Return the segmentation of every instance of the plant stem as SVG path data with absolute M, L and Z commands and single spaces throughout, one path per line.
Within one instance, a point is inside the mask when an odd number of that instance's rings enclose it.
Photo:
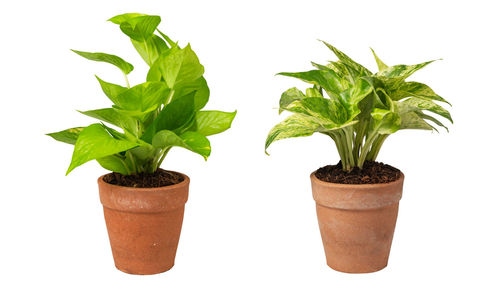
M 342 129 L 338 131 L 337 132 L 338 136 L 342 146 L 344 157 L 345 162 L 345 166 L 344 170 L 346 171 L 351 169 L 351 167 L 350 163 L 346 136 L 345 137 L 345 133 Z
M 353 153 L 353 132 L 352 127 L 346 127 L 348 128 L 343 128 L 343 130 L 346 142 L 347 149 L 346 150 L 348 155 L 349 161 L 348 168 L 350 171 L 352 167 L 355 166 L 355 161 Z
M 341 161 L 343 169 L 344 170 L 348 169 L 347 168 L 345 160 L 343 148 L 340 141 L 339 137 L 336 132 L 331 132 L 326 135 L 328 135 L 333 139 L 337 148 Z
M 361 153 L 359 158 L 357 166 L 361 169 L 366 159 L 366 157 L 377 135 L 375 131 L 368 136 L 365 143 L 362 147 L 361 149 Z
M 365 136 L 367 126 L 366 122 L 362 122 L 361 126 L 357 132 L 356 130 L 356 136 L 354 142 L 354 147 L 353 152 L 355 159 L 355 163 L 357 164 L 359 160 L 360 150 L 361 145 Z
M 126 155 L 129 159 L 132 165 L 133 171 L 133 173 L 139 173 L 137 167 L 135 160 L 133 157 L 132 153 L 130 151 L 126 151 Z
M 175 91 L 174 89 L 171 89 L 167 98 L 167 100 L 165 104 L 166 105 L 167 105 L 171 102 L 174 95 Z
M 122 157 L 116 154 L 114 156 L 118 158 L 126 170 L 127 172 L 128 173 L 124 175 L 129 175 L 131 174 L 130 170 L 128 166 L 125 162 Z
M 388 136 L 387 134 L 385 135 L 379 135 L 373 144 L 371 149 L 367 156 L 367 160 L 374 161 L 375 161 L 385 140 Z
M 128 88 L 130 88 L 130 86 L 127 74 L 124 72 L 123 71 L 123 75 L 124 75 L 127 87 Z
M 157 164 L 156 163 L 155 171 L 160 167 L 167 154 L 171 148 L 172 147 L 169 147 L 164 149 L 162 155 L 161 153 L 161 157 Z

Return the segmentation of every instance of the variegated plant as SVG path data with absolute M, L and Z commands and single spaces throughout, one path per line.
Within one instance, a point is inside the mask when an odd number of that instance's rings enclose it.
M 294 113 L 270 130 L 265 146 L 266 150 L 273 142 L 284 138 L 309 136 L 317 132 L 330 136 L 334 140 L 341 158 L 343 169 L 348 171 L 355 167 L 362 168 L 366 160 L 375 160 L 383 143 L 389 135 L 401 129 L 415 129 L 436 130 L 435 126 L 447 127 L 432 114 L 443 117 L 453 122 L 449 112 L 436 102 L 449 103 L 424 84 L 405 80 L 413 73 L 431 63 L 430 61 L 414 65 L 397 65 L 390 67 L 383 63 L 372 50 L 379 69 L 378 73 L 373 73 L 328 43 L 322 42 L 337 56 L 338 60 L 330 62 L 326 65 L 312 63 L 316 69 L 310 71 L 293 73 L 278 73 L 282 75 L 297 78 L 313 85 L 304 92 L 296 88 L 289 89 L 281 95 L 279 112 L 288 111 Z

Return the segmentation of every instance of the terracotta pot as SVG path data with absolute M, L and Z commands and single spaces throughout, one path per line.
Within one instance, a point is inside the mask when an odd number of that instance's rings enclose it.
M 313 197 L 316 202 L 317 215 L 328 266 L 338 271 L 349 273 L 366 273 L 378 271 L 387 266 L 394 231 L 397 218 L 399 201 L 402 195 L 404 176 L 393 182 L 381 184 L 338 184 L 325 182 L 318 179 L 313 171 L 311 177 Z
M 181 173 L 184 178 L 182 182 L 174 185 L 156 188 L 137 188 L 125 187 L 106 183 L 101 176 L 98 180 L 100 199 L 104 209 L 104 214 L 113 256 L 116 268 L 124 272 L 132 274 L 155 274 L 167 271 L 173 267 L 182 225 L 185 205 L 188 199 L 189 177 Z

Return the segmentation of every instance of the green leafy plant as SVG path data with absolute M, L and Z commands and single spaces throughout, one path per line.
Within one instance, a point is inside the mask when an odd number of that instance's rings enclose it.
M 229 128 L 237 112 L 226 112 L 210 110 L 201 111 L 209 99 L 209 88 L 203 76 L 204 69 L 189 44 L 184 49 L 157 28 L 161 20 L 159 16 L 129 13 L 116 16 L 108 20 L 120 26 L 122 32 L 128 36 L 136 50 L 149 67 L 146 82 L 134 86 L 130 86 L 127 76 L 134 68 L 130 63 L 115 55 L 103 53 L 94 53 L 72 50 L 77 54 L 90 60 L 109 63 L 119 68 L 125 77 L 126 86 L 110 83 L 96 77 L 104 93 L 113 103 L 112 107 L 80 112 L 88 116 L 103 121 L 84 127 L 78 127 L 47 134 L 58 141 L 74 145 L 73 155 L 67 174 L 80 165 L 95 159 L 103 168 L 125 175 L 156 172 L 171 148 L 178 146 L 197 153 L 207 159 L 211 152 L 211 146 L 207 136 L 223 132 Z M 120 131 L 109 126 L 104 123 L 117 127 Z
M 295 87 L 287 90 L 281 95 L 279 112 L 288 111 L 294 113 L 270 130 L 265 145 L 266 150 L 275 141 L 286 138 L 308 136 L 317 132 L 327 135 L 333 139 L 341 159 L 343 169 L 349 171 L 356 167 L 362 168 L 366 160 L 374 161 L 379 153 L 382 145 L 389 135 L 401 129 L 413 129 L 436 130 L 437 125 L 449 130 L 436 116 L 441 116 L 453 122 L 450 113 L 436 102 L 449 103 L 437 94 L 426 84 L 405 80 L 413 73 L 434 61 L 430 61 L 414 65 L 397 65 L 389 67 L 372 51 L 379 70 L 374 74 L 328 43 L 323 42 L 339 59 L 324 65 L 312 63 L 316 69 L 304 72 L 278 74 L 296 78 L 313 85 L 304 92 Z

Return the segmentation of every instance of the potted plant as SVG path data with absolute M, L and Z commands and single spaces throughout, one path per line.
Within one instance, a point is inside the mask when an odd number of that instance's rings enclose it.
M 313 197 L 316 202 L 318 220 L 328 265 L 335 270 L 352 273 L 373 272 L 384 268 L 387 264 L 402 191 L 404 176 L 402 172 L 391 166 L 375 161 L 382 145 L 389 135 L 401 129 L 413 129 L 436 130 L 437 125 L 446 128 L 436 115 L 453 122 L 449 112 L 436 102 L 447 102 L 424 83 L 405 81 L 413 73 L 431 63 L 430 61 L 414 65 L 397 65 L 389 67 L 373 52 L 379 71 L 374 74 L 328 43 L 323 42 L 339 59 L 324 65 L 312 63 L 316 69 L 304 72 L 278 74 L 299 79 L 313 85 L 304 92 L 296 88 L 289 89 L 281 95 L 279 112 L 286 111 L 294 113 L 271 129 L 265 144 L 266 151 L 270 144 L 277 140 L 294 137 L 309 136 L 317 132 L 324 134 L 333 140 L 340 156 L 340 162 L 336 165 L 326 166 L 317 170 L 310 175 Z
M 74 151 L 67 174 L 77 167 L 91 160 L 96 160 L 104 168 L 113 172 L 99 177 L 98 186 L 115 264 L 119 270 L 134 274 L 153 274 L 167 271 L 173 266 L 182 224 L 185 203 L 188 197 L 189 177 L 178 172 L 164 170 L 160 167 L 168 152 L 174 147 L 181 147 L 207 158 L 212 150 L 207 136 L 223 132 L 229 128 L 236 113 L 208 110 L 202 111 L 209 98 L 209 89 L 203 76 L 204 69 L 189 44 L 184 49 L 157 28 L 161 20 L 159 16 L 131 13 L 116 16 L 108 20 L 120 26 L 122 32 L 130 38 L 133 45 L 149 67 L 146 82 L 130 87 L 127 76 L 134 68 L 131 64 L 117 56 L 109 54 L 73 51 L 86 59 L 109 63 L 119 68 L 124 76 L 126 86 L 107 82 L 96 76 L 102 90 L 112 103 L 112 107 L 80 112 L 88 116 L 103 121 L 84 127 L 78 127 L 47 134 L 56 140 L 74 145 Z

